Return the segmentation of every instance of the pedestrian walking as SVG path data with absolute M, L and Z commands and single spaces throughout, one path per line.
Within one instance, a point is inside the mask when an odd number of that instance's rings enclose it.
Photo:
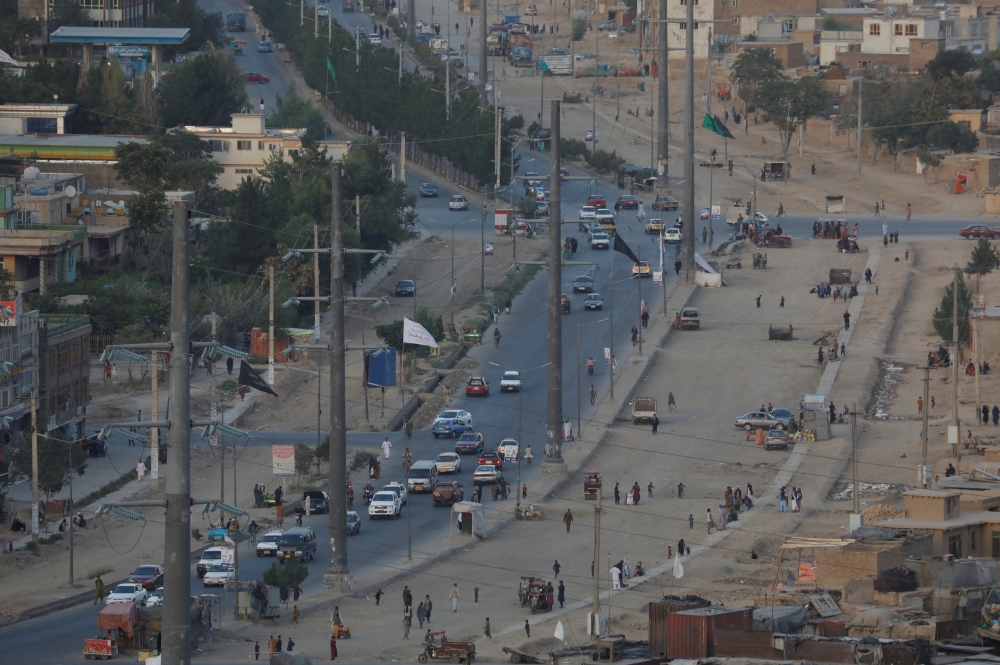
M 286 648 L 286 652 L 292 652 L 295 644 L 291 637 L 289 637 Z
M 649 315 L 648 311 L 644 310 L 641 314 L 642 329 L 648 328 Z
M 785 297 L 782 295 L 780 299 L 779 309 L 780 308 L 784 308 L 785 304 Z
M 648 497 L 648 498 L 652 499 L 653 497 L 653 493 L 654 487 L 652 482 L 650 482 L 647 487 Z
M 683 556 L 685 553 L 685 541 L 682 537 L 678 542 L 677 548 L 678 556 Z
M 408 640 L 409 636 L 410 626 L 411 628 L 412 617 L 408 616 L 404 616 L 403 623 L 404 639 Z
M 380 599 L 382 595 L 385 595 L 380 587 L 374 595 L 376 602 L 377 607 L 380 603 Z
M 718 510 L 720 518 L 719 526 L 720 530 L 725 530 L 728 519 L 728 510 L 726 506 L 720 505 Z
M 560 579 L 558 587 L 558 593 L 557 597 L 560 604 L 560 608 L 564 606 L 565 596 L 565 587 L 562 581 Z
M 275 652 L 279 654 L 282 650 L 283 645 L 283 641 L 280 635 L 278 635 L 275 645 Z
M 453 608 L 453 612 L 457 612 L 458 603 L 460 596 L 457 583 L 454 583 L 449 595 L 450 600 L 451 598 Z
M 392 445 L 387 436 L 381 444 L 381 450 L 382 448 L 384 458 L 387 460 L 390 458 L 390 452 Z
M 989 421 L 989 410 L 988 405 L 983 404 L 982 409 L 982 420 L 984 425 L 987 425 Z
M 426 619 L 426 611 L 425 606 L 422 601 L 417 607 L 416 614 L 419 626 L 422 630 L 424 622 Z
M 911 218 L 911 204 L 908 202 L 906 205 L 906 219 L 908 222 Z
M 330 645 L 331 655 L 330 660 L 334 662 L 338 654 L 337 647 L 337 641 L 335 636 L 331 636 Z
M 1000 425 L 1000 407 L 994 405 L 992 412 L 992 417 L 994 426 Z
M 713 529 L 718 529 L 718 528 L 714 521 L 711 511 L 711 509 L 707 509 L 706 513 L 707 529 L 707 533 L 711 533 Z
M 524 628 L 527 637 L 530 638 L 531 634 L 530 628 L 530 624 L 528 619 L 525 620 Z
M 689 529 L 693 529 L 694 525 L 694 520 L 693 513 L 689 513 L 689 519 L 688 517 L 689 525 Z
M 429 597 L 429 595 L 425 595 L 425 601 L 424 601 L 426 620 L 429 622 L 431 619 L 431 615 L 433 607 L 433 603 Z
M 652 420 L 652 433 L 653 435 L 657 434 L 658 427 L 659 423 L 659 420 L 656 414 L 654 412 Z
M 570 509 L 567 510 L 563 517 L 563 521 L 566 527 L 566 532 L 569 533 L 571 524 L 574 519 Z M 995 414 L 1000 412 L 1000 410 L 997 410 L 995 406 Z
M 484 634 L 486 638 L 492 639 L 490 623 L 489 617 L 487 617 L 485 621 L 486 621 L 484 629 Z
M 840 353 L 841 357 L 847 356 L 846 355 L 846 348 L 845 343 L 842 342 L 840 346 Z
M 616 505 L 620 503 L 620 490 L 619 483 L 616 482 L 614 489 L 614 500 Z M 985 406 L 983 407 L 984 413 L 984 424 L 988 419 L 986 413 L 988 408 Z
M 881 209 L 878 202 L 876 200 L 875 205 L 875 212 L 874 216 L 876 217 L 880 217 L 881 215 Z
M 407 440 L 410 440 L 412 438 L 413 428 L 413 422 L 408 415 L 405 420 L 405 435 Z
M 293 615 L 291 623 L 297 625 L 300 617 L 300 611 L 297 607 L 297 605 L 293 605 Z
M 787 489 L 783 486 L 779 489 L 778 498 L 778 512 L 787 512 Z
M 686 486 L 681 482 L 682 483 L 678 483 L 677 488 L 677 495 L 679 499 L 683 498 L 683 494 Z
M 590 402 L 593 406 L 595 403 L 596 397 L 597 395 L 596 390 L 594 385 L 592 384 L 589 391 Z
M 341 616 L 339 610 L 339 606 L 335 606 L 335 607 L 331 616 L 331 624 L 339 626 L 342 625 L 342 621 Z M 405 602 L 404 607 L 404 614 L 409 605 L 409 604 Z
M 758 295 L 755 300 L 756 300 L 756 308 L 760 308 L 761 306 L 761 295 Z
M 408 587 L 409 586 L 404 586 L 404 589 L 402 593 L 403 603 L 404 601 L 404 607 L 412 605 L 412 594 Z
M 923 406 L 923 401 L 922 397 L 918 397 L 917 403 L 918 409 L 918 415 L 922 414 Z
M 850 322 L 851 316 L 849 312 L 845 312 L 843 316 L 845 330 L 849 330 L 850 328 Z
M 95 599 L 93 604 L 95 605 L 99 603 L 103 605 L 104 603 L 104 590 L 105 586 L 101 576 L 97 576 L 95 580 Z
M 616 591 L 621 589 L 620 579 L 621 575 L 621 570 L 617 566 L 613 566 L 608 573 L 611 575 L 612 586 L 612 590 Z
M 259 640 L 256 640 L 254 648 L 255 660 L 259 661 L 260 649 L 260 647 Z
M 136 466 L 136 472 L 138 481 L 142 482 L 144 479 L 145 471 L 145 467 L 144 462 L 140 460 Z
M 676 404 L 674 395 L 671 391 L 668 395 L 668 412 L 674 412 L 676 408 Z
M 558 561 L 559 560 L 555 560 L 553 567 L 554 577 L 558 578 L 561 567 Z

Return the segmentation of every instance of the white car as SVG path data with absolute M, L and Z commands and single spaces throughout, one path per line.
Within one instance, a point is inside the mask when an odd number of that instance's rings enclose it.
M 615 218 L 614 214 L 611 210 L 604 208 L 599 208 L 596 212 L 596 221 L 602 224 L 607 223 L 614 223 Z
M 235 574 L 233 564 L 220 563 L 211 565 L 204 575 L 203 582 L 204 587 L 213 586 L 224 586 L 229 581 L 235 580 Z
M 448 410 L 443 412 L 442 412 L 436 416 L 435 420 L 457 420 L 467 425 L 472 425 L 472 414 L 463 410 Z
M 593 206 L 584 206 L 580 211 L 580 220 L 596 220 L 596 213 L 597 209 Z
M 382 37 L 377 34 L 373 34 L 368 37 L 368 41 L 370 45 L 375 46 L 382 46 Z
M 401 513 L 401 500 L 398 494 L 388 491 L 380 491 L 375 494 L 371 503 L 368 507 L 369 519 L 372 520 L 378 517 L 390 517 L 397 518 Z
M 455 210 L 459 211 L 464 210 L 468 210 L 469 206 L 467 201 L 464 196 L 460 195 L 453 195 L 450 200 L 448 206 L 449 210 Z
M 610 245 L 610 239 L 606 231 L 597 232 L 596 231 L 591 234 L 590 240 L 592 249 L 609 249 Z
M 114 589 L 107 597 L 106 604 L 114 604 L 134 602 L 141 605 L 145 603 L 149 593 L 144 589 L 142 585 L 137 583 L 126 583 L 117 585 Z
M 755 212 L 753 216 L 753 221 L 759 224 L 764 225 L 768 225 L 770 219 L 763 213 L 759 212 Z
M 675 243 L 682 243 L 682 234 L 681 229 L 675 228 L 669 228 L 664 230 L 663 235 L 663 242 L 670 244 Z
M 525 174 L 525 177 L 529 179 L 524 180 L 524 183 L 527 188 L 533 188 L 538 185 L 539 185 L 544 181 L 538 180 L 530 179 L 533 176 L 538 176 L 537 172 L 529 172 Z
M 461 458 L 456 452 L 442 452 L 438 457 L 435 463 L 439 474 L 448 473 L 459 473 L 461 470 Z
M 330 11 L 328 7 L 323 6 L 319 6 L 317 10 L 318 16 L 325 18 L 330 16 Z
M 150 595 L 148 597 L 146 601 L 146 607 L 154 607 L 161 606 L 163 602 L 163 587 L 159 587 Z
M 265 556 L 273 556 L 277 554 L 279 543 L 283 530 L 274 530 L 267 533 L 259 540 L 256 546 L 256 553 L 258 557 Z
M 508 438 L 502 440 L 498 446 L 498 451 L 505 461 L 511 460 L 516 461 L 519 454 L 519 443 L 514 439 Z
M 499 470 L 492 464 L 479 465 L 473 475 L 474 484 L 495 484 L 499 478 L 500 474 Z
M 503 375 L 500 384 L 501 392 L 512 391 L 520 392 L 522 385 L 521 377 L 517 371 L 506 371 Z
M 400 498 L 401 504 L 405 505 L 408 500 L 407 490 L 405 484 L 397 482 L 393 482 L 385 485 L 380 491 L 386 491 L 395 492 Z

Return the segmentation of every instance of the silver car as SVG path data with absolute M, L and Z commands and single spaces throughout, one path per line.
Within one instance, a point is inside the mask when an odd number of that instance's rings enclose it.
M 783 427 L 787 425 L 788 420 L 777 417 L 764 411 L 757 411 L 748 413 L 735 419 L 734 425 L 738 428 L 742 428 L 748 431 L 757 428 L 768 430 L 780 424 Z

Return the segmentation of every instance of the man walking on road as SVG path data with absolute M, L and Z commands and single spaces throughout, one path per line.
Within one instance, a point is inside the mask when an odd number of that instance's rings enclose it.
M 658 430 L 659 420 L 655 413 L 654 413 L 652 421 L 652 434 L 656 436 Z
M 676 405 L 675 398 L 672 392 L 668 393 L 668 411 L 672 413 L 676 410 Z
M 452 601 L 453 608 L 453 612 L 457 612 L 457 608 L 460 597 L 457 583 L 454 583 L 449 596 Z
M 563 517 L 563 521 L 566 526 L 566 532 L 569 533 L 571 524 L 574 519 L 570 509 L 567 510 Z
M 707 509 L 707 533 L 711 533 L 713 528 L 717 529 L 718 528 L 714 521 L 711 511 L 711 509 Z
M 104 603 L 104 583 L 101 577 L 97 576 L 95 580 L 95 598 L 94 603 L 95 605 L 99 603 L 103 605 Z
M 620 492 L 619 483 L 616 482 L 614 489 L 614 500 L 616 505 L 621 503 L 620 502 Z
M 488 617 L 487 616 L 484 630 L 484 634 L 486 638 L 492 639 L 491 632 L 490 621 Z
M 843 316 L 845 330 L 849 330 L 850 328 L 850 322 L 851 316 L 849 312 L 845 312 Z
M 560 604 L 560 608 L 564 606 L 565 596 L 565 588 L 563 583 L 560 579 L 558 589 L 558 600 Z
M 390 452 L 392 445 L 387 436 L 384 440 L 381 445 L 381 446 L 385 459 L 388 460 L 390 456 Z
M 595 403 L 596 397 L 597 395 L 596 390 L 594 385 L 592 384 L 589 392 L 590 402 L 593 406 Z
M 527 637 L 530 638 L 530 625 L 529 620 L 526 619 L 525 622 L 524 627 Z
M 430 622 L 433 605 L 429 595 L 425 595 L 424 607 L 425 607 L 426 620 Z
M 561 567 L 557 560 L 554 561 L 553 567 L 554 577 L 558 578 Z
M 138 481 L 142 482 L 144 480 L 145 468 L 144 463 L 140 460 L 136 467 L 136 472 Z

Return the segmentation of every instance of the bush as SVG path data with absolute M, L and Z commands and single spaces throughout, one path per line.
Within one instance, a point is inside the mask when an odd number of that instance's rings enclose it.
M 575 18 L 572 22 L 572 41 L 581 41 L 584 37 L 587 31 L 588 24 L 586 19 L 582 18 Z
M 358 450 L 355 454 L 354 458 L 350 465 L 350 469 L 353 471 L 358 471 L 368 466 L 369 460 L 376 456 L 372 453 L 365 450 Z
M 580 139 L 568 138 L 562 138 L 561 144 L 563 153 L 566 158 L 573 159 L 578 159 L 586 156 L 589 151 L 586 143 Z
M 308 577 L 309 571 L 307 566 L 301 563 L 291 561 L 280 566 L 277 564 L 272 564 L 271 568 L 264 572 L 262 579 L 265 584 L 271 587 L 276 587 L 280 589 L 282 597 L 286 597 L 289 590 L 293 588 L 296 584 L 300 584 Z
M 617 172 L 618 167 L 625 163 L 625 160 L 617 155 L 615 151 L 608 152 L 604 150 L 599 149 L 594 152 L 586 154 L 586 160 L 588 164 L 602 174 Z

